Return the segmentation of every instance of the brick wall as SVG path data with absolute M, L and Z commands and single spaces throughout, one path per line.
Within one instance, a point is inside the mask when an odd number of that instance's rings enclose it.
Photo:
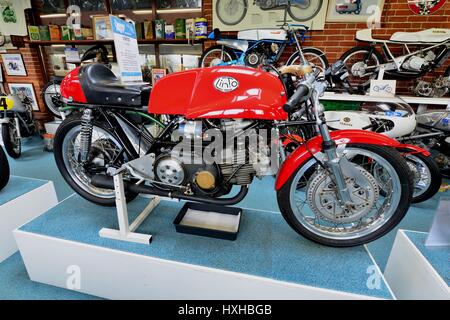
M 435 27 L 442 28 L 450 28 L 450 1 L 447 1 L 443 8 L 442 8 L 434 14 L 429 16 L 419 16 L 414 14 L 409 8 L 407 4 L 407 0 L 386 0 L 383 8 L 381 29 L 374 31 L 374 36 L 386 37 L 397 31 L 408 31 L 412 32 Z M 367 27 L 366 23 L 326 23 L 324 31 L 312 31 L 312 38 L 305 42 L 303 46 L 311 46 L 319 48 L 325 52 L 331 63 L 335 61 L 347 50 L 358 44 L 355 38 L 356 31 Z M 212 29 L 212 0 L 203 0 L 204 6 L 204 15 L 208 20 L 210 29 Z M 398 84 L 399 92 L 406 92 L 413 82 L 403 82 Z M 282 63 L 286 61 L 289 56 L 292 52 L 286 52 L 282 58 Z M 444 68 L 436 71 L 436 74 L 442 74 Z M 235 34 L 232 31 L 227 34 Z M 209 42 L 206 46 L 212 45 Z
M 39 112 L 35 112 L 35 118 L 38 120 L 47 120 L 48 116 L 46 109 L 41 96 L 41 91 L 45 83 L 43 78 L 41 66 L 39 61 L 37 49 L 26 45 L 26 47 L 15 50 L 6 50 L 8 54 L 20 53 L 24 62 L 25 67 L 27 72 L 27 76 L 8 76 L 5 71 L 3 65 L 4 86 L 6 91 L 9 92 L 8 83 L 29 83 L 33 84 L 34 89 L 40 110 Z M 0 62 L 1 60 L 1 54 L 0 56 Z

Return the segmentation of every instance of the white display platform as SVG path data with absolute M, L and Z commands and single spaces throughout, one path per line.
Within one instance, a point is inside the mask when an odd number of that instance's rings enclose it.
M 299 299 L 324 300 L 342 300 L 377 299 L 372 297 L 300 285 L 239 273 L 226 271 L 145 256 L 35 234 L 16 229 L 15 236 L 22 256 L 31 280 L 63 288 L 69 288 L 74 282 L 74 272 L 79 272 L 79 282 L 80 286 L 78 291 L 107 299 L 138 299 L 207 300 L 211 299 L 228 300 L 246 300 L 250 299 L 279 300 Z
M 419 300 L 450 300 L 450 289 L 447 283 L 428 260 L 410 239 L 404 230 L 399 230 L 397 234 L 391 254 L 388 261 L 384 275 L 394 293 L 398 299 Z M 450 247 L 447 256 L 443 263 L 450 263 Z M 447 274 L 447 282 L 450 274 Z
M 19 194 L 9 201 L 0 205 L 0 262 L 2 262 L 18 250 L 12 231 L 47 211 L 51 208 L 55 206 L 58 202 L 53 182 L 49 181 L 44 181 L 37 188 L 30 190 L 24 190 L 24 194 Z M 11 177 L 10 184 L 19 181 L 29 181 L 34 179 L 15 177 Z M 0 196 L 8 191 L 8 185 L 0 192 Z

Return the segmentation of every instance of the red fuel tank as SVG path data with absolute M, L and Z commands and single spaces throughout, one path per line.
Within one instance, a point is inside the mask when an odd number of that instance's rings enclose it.
M 182 115 L 189 119 L 210 118 L 220 118 L 274 120 L 286 120 L 288 116 L 282 108 L 286 101 L 286 93 L 283 84 L 276 76 L 264 71 L 245 67 L 214 67 L 210 68 L 195 69 L 172 74 L 160 79 L 152 89 L 149 105 L 149 113 L 156 114 Z
M 79 79 L 79 68 L 76 68 L 67 74 L 63 80 L 61 84 L 61 93 L 62 97 L 68 100 L 78 103 L 87 103 L 87 100 L 82 89 Z

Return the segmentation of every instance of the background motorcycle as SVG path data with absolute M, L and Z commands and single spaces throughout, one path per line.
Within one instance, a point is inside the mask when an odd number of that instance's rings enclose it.
M 271 10 L 284 9 L 289 16 L 296 21 L 303 22 L 313 19 L 320 11 L 323 4 L 323 0 L 254 0 L 254 5 L 258 6 L 262 10 Z M 248 8 L 248 0 L 216 0 L 216 11 L 218 19 L 225 25 L 235 25 L 241 22 L 246 16 Z
M 7 157 L 6 156 L 2 147 L 0 145 L 0 191 L 8 184 L 10 176 L 10 170 Z
M 406 103 L 362 102 L 357 110 L 341 111 L 326 111 L 325 115 L 329 127 L 334 130 L 340 130 L 349 128 L 367 130 L 379 133 L 401 141 L 403 137 L 411 135 L 416 129 L 417 125 L 416 116 L 411 107 Z M 398 150 L 405 158 L 413 174 L 414 180 L 414 186 L 413 203 L 419 203 L 427 200 L 436 194 L 439 190 L 442 180 L 439 168 L 432 155 L 428 152 L 429 148 L 422 150 L 417 150 L 407 145 L 402 145 Z M 338 61 L 327 71 L 326 76 L 328 82 L 332 88 L 340 88 L 352 92 L 352 87 L 348 84 L 347 79 L 348 72 L 342 62 Z M 419 144 L 422 148 L 424 144 Z
M 0 119 L 2 138 L 5 150 L 11 158 L 19 158 L 21 154 L 21 143 L 22 137 L 29 137 L 36 132 L 36 127 L 33 116 L 32 102 L 26 95 L 21 99 L 16 95 L 0 96 Z
M 217 40 L 217 45 L 208 48 L 202 55 L 199 62 L 199 67 L 242 65 L 253 67 L 270 64 L 275 65 L 279 60 L 285 50 L 288 46 L 295 45 L 297 50 L 288 58 L 286 65 L 301 64 L 301 54 L 303 54 L 305 60 L 324 71 L 328 68 L 329 64 L 324 52 L 316 48 L 302 48 L 301 43 L 307 38 L 306 34 L 309 28 L 303 25 L 291 25 L 278 29 L 257 29 L 240 31 L 236 39 L 229 39 L 221 38 L 220 31 L 216 28 L 208 37 Z
M 363 90 L 367 90 L 370 86 L 370 80 L 376 79 L 381 68 L 384 68 L 386 78 L 401 80 L 411 80 L 419 78 L 440 67 L 445 63 L 450 54 L 450 29 L 430 29 L 418 32 L 397 32 L 393 34 L 390 40 L 373 39 L 371 29 L 357 31 L 356 38 L 358 41 L 369 42 L 369 46 L 358 46 L 351 49 L 344 53 L 340 58 L 344 63 L 350 72 L 349 81 L 354 88 L 360 86 Z M 448 67 L 443 76 L 434 80 L 432 84 L 422 81 L 415 87 L 414 92 L 419 95 L 437 97 L 441 97 L 448 93 L 450 89 L 450 67 Z M 402 45 L 406 54 L 394 57 L 390 46 Z M 383 54 L 377 49 L 377 45 L 381 45 Z M 411 50 L 411 47 L 418 48 L 417 50 Z
M 314 241 L 330 246 L 355 246 L 372 241 L 388 232 L 398 224 L 409 208 L 412 193 L 409 169 L 405 161 L 394 148 L 398 142 L 382 135 L 363 131 L 338 131 L 330 133 L 323 121 L 323 113 L 318 99 L 328 84 L 316 79 L 319 73 L 311 74 L 312 66 L 305 66 L 304 79 L 288 101 L 282 79 L 270 73 L 257 69 L 241 67 L 222 67 L 197 69 L 171 74 L 159 80 L 153 88 L 149 102 L 150 86 L 122 85 L 109 68 L 99 64 L 92 64 L 73 71 L 62 83 L 62 94 L 68 105 L 77 106 L 84 111 L 67 118 L 57 130 L 54 146 L 55 159 L 60 172 L 71 187 L 84 198 L 101 205 L 115 205 L 115 195 L 111 176 L 119 172 L 124 173 L 127 198 L 131 200 L 141 193 L 212 204 L 229 205 L 237 204 L 245 197 L 254 178 L 274 173 L 268 165 L 271 161 L 270 147 L 274 142 L 270 139 L 263 144 L 233 143 L 231 149 L 226 148 L 218 154 L 234 155 L 224 161 L 205 163 L 202 156 L 210 145 L 206 138 L 211 132 L 220 133 L 229 141 L 244 134 L 259 138 L 263 131 L 284 130 L 313 124 L 319 127 L 321 133 L 298 147 L 286 160 L 283 148 L 278 145 L 283 163 L 277 174 L 275 186 L 280 210 L 288 223 L 296 232 Z M 152 114 L 172 116 L 172 121 L 155 136 L 147 129 L 147 120 L 152 120 Z M 175 152 L 181 137 L 201 142 L 199 149 L 181 154 Z M 306 121 L 290 121 L 288 116 L 300 109 L 309 110 L 311 117 Z M 381 193 L 377 180 L 385 176 L 385 193 Z M 241 189 L 235 196 L 225 198 L 235 187 Z M 148 105 L 148 114 L 142 112 L 142 105 Z
M 63 106 L 63 103 L 61 95 L 61 83 L 64 77 L 55 76 L 42 88 L 41 95 L 43 100 L 48 110 L 57 118 L 61 118 L 61 114 L 60 110 Z M 109 65 L 108 51 L 104 45 L 97 45 L 88 49 L 83 55 L 80 59 L 81 63 L 86 63 L 90 60 L 93 60 L 94 62 L 103 63 Z

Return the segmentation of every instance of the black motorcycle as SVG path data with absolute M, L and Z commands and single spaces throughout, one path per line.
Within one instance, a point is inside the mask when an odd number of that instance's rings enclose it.
M 8 184 L 10 176 L 10 170 L 8 160 L 4 151 L 2 147 L 0 147 L 0 190 L 1 190 Z

